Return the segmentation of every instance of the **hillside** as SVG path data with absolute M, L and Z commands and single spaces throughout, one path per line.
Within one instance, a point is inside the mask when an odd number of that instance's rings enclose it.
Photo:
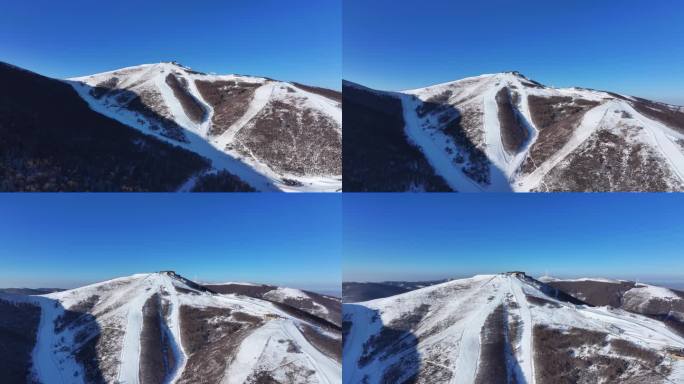
M 341 336 L 339 328 L 314 316 L 304 316 L 292 307 L 236 294 L 218 294 L 171 271 L 165 271 L 119 278 L 75 289 L 36 296 L 0 294 L 0 345 L 11 345 L 12 349 L 3 349 L 0 361 L 13 372 L 11 383 L 24 383 L 30 378 L 43 383 L 169 383 L 339 383 L 341 374 L 340 351 Z
M 449 189 L 462 192 L 561 191 L 684 191 L 684 108 L 611 92 L 579 88 L 553 88 L 529 79 L 516 71 L 478 76 L 422 88 L 398 92 L 376 91 L 346 81 L 344 91 L 350 91 L 346 104 L 353 107 L 344 114 L 365 116 L 364 110 L 389 112 L 388 105 L 394 106 L 389 113 L 393 117 L 365 127 L 361 118 L 351 120 L 347 127 L 350 137 L 345 137 L 352 145 L 344 146 L 345 158 L 355 159 L 366 151 L 363 137 L 390 130 L 393 135 L 383 134 L 371 144 L 380 152 L 366 168 L 354 169 L 350 163 L 349 190 L 391 190 L 395 191 L 426 190 L 445 190 L 434 186 L 445 182 Z M 382 171 L 390 166 L 401 174 L 391 178 L 382 177 Z M 387 148 L 398 149 L 389 153 Z

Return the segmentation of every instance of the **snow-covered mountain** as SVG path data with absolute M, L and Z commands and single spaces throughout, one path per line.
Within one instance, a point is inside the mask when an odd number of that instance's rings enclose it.
M 24 372 L 40 383 L 293 383 L 339 383 L 341 379 L 340 328 L 311 316 L 305 316 L 288 306 L 242 295 L 216 293 L 171 271 L 141 274 L 111 280 L 75 289 L 38 296 L 0 294 L 0 337 L 5 345 L 16 344 L 2 358 L 18 382 L 27 381 Z M 20 341 L 12 335 L 22 335 Z
M 433 170 L 450 189 L 465 192 L 502 191 L 684 191 L 684 108 L 614 93 L 581 88 L 552 88 L 531 80 L 516 72 L 507 72 L 479 76 L 402 92 L 385 92 L 372 90 L 350 82 L 344 82 L 345 104 L 345 123 L 349 115 L 348 135 L 355 134 L 356 115 L 389 114 L 388 124 L 401 124 L 406 142 L 418 148 Z M 420 166 L 414 155 L 401 157 L 395 153 L 384 153 L 385 157 L 373 159 L 382 167 L 402 162 L 410 164 L 402 177 L 423 183 L 410 185 L 411 189 L 441 190 L 445 187 L 433 181 L 427 182 L 412 173 Z M 377 183 L 372 173 L 360 174 L 349 166 L 356 155 L 364 156 L 365 148 L 357 154 L 358 146 L 345 145 L 345 179 L 353 189 L 362 189 L 352 182 Z M 380 108 L 378 98 L 400 100 L 389 111 L 387 105 Z M 350 143 L 358 143 L 350 137 Z
M 325 320 L 340 328 L 341 324 L 341 301 L 339 298 L 293 288 L 282 287 L 278 287 L 270 285 L 245 283 L 233 282 L 220 284 L 205 284 L 206 287 L 215 292 L 225 294 L 238 294 L 266 300 L 295 308 L 315 317 Z
M 135 66 L 89 76 L 70 79 L 71 84 L 92 109 L 145 133 L 194 152 L 211 160 L 211 168 L 203 174 L 224 171 L 236 176 L 258 190 L 313 191 L 339 191 L 341 187 L 341 158 L 342 114 L 340 97 L 334 91 L 259 77 L 232 75 L 214 75 L 197 72 L 174 62 Z M 197 175 L 182 188 L 189 191 L 195 183 Z
M 550 285 L 592 305 L 599 306 L 610 306 L 660 319 L 680 328 L 684 333 L 684 292 L 663 287 L 623 280 L 600 279 L 594 278 L 568 279 L 559 279 L 544 277 L 539 279 Z
M 684 334 L 656 319 L 608 306 L 592 306 L 521 272 L 511 272 L 497 275 L 480 275 L 467 279 L 455 280 L 398 295 L 366 302 L 343 304 L 343 348 L 343 383 L 616 383 L 684 383 Z

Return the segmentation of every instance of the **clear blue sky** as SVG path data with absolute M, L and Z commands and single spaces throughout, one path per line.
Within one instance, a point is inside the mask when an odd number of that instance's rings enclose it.
M 201 71 L 258 75 L 339 89 L 341 74 L 341 0 L 297 0 L 293 1 L 267 0 L 256 1 L 222 0 L 190 1 L 167 0 L 102 2 L 81 0 L 58 1 L 50 0 L 4 1 L 0 13 L 0 60 L 24 67 L 46 75 L 61 78 L 85 75 L 145 63 L 174 60 Z
M 521 270 L 535 276 L 543 275 L 548 269 L 549 275 L 560 277 L 612 277 L 654 282 L 684 282 L 684 219 L 684 194 L 595 194 L 569 193 L 565 194 L 384 194 L 346 194 L 343 199 L 344 222 L 343 253 L 343 280 L 352 281 L 415 280 L 470 276 L 476 274 Z
M 340 291 L 341 271 L 341 200 L 338 195 L 324 194 L 284 195 L 280 194 L 3 194 L 0 198 L 0 287 L 71 287 L 105 279 L 137 273 L 172 269 L 189 278 L 204 281 L 246 281 L 270 283 L 323 291 Z
M 420 87 L 479 74 L 515 70 L 545 84 L 562 87 L 579 86 L 610 90 L 684 105 L 684 2 L 677 0 L 646 1 L 642 0 L 607 1 L 585 0 L 564 1 L 532 0 L 519 1 L 505 0 L 456 1 L 450 0 L 425 0 L 421 1 L 395 0 L 345 0 L 343 7 L 343 46 L 344 52 L 343 77 L 375 88 L 397 90 Z

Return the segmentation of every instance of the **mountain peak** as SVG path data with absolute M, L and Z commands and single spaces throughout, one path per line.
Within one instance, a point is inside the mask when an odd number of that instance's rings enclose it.
M 502 273 L 502 274 L 507 275 L 518 275 L 527 276 L 525 272 L 523 271 L 507 271 Z
M 513 78 L 521 82 L 525 85 L 536 87 L 542 86 L 543 85 L 531 79 L 522 73 L 518 71 L 506 71 L 495 74 L 496 77 L 509 78 Z
M 191 70 L 191 68 L 180 63 L 180 62 L 174 60 L 172 61 L 165 61 L 160 63 L 169 65 L 183 69 Z
M 512 70 L 514 71 L 505 71 L 500 73 L 504 74 L 508 74 L 524 78 L 527 78 L 523 74 L 516 70 Z

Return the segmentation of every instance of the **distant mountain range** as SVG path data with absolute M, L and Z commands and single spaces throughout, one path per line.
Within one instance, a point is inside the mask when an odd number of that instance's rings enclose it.
M 444 282 L 448 280 L 435 280 L 433 281 L 422 281 L 418 282 L 400 281 L 372 282 L 343 282 L 343 294 L 342 298 L 344 303 L 349 303 L 365 301 L 392 296 Z
M 370 301 L 343 304 L 343 383 L 536 383 L 684 383 L 684 293 L 660 287 L 631 282 L 600 279 L 556 280 L 539 281 L 519 271 L 493 275 L 479 275 L 471 278 L 453 280 Z
M 63 81 L 43 76 L 0 62 L 0 79 L 4 85 L 0 95 L 0 132 L 1 136 L 0 190 L 14 191 L 341 191 L 341 93 L 331 90 L 259 77 L 205 74 L 173 62 L 142 65 Z
M 345 134 L 343 163 L 344 191 L 449 191 L 472 192 L 530 191 L 684 191 L 684 108 L 617 93 L 580 88 L 552 88 L 529 79 L 516 71 L 479 76 L 407 91 L 395 92 L 375 90 L 347 81 L 343 82 Z
M 203 286 L 170 271 L 118 278 L 75 289 L 40 295 L 0 293 L 0 368 L 3 383 L 169 383 L 339 383 L 341 379 L 341 306 L 340 299 L 288 288 L 237 283 Z
M 0 288 L 0 294 L 4 293 L 8 294 L 23 295 L 38 295 L 47 294 L 55 292 L 59 292 L 65 290 L 61 288 Z

